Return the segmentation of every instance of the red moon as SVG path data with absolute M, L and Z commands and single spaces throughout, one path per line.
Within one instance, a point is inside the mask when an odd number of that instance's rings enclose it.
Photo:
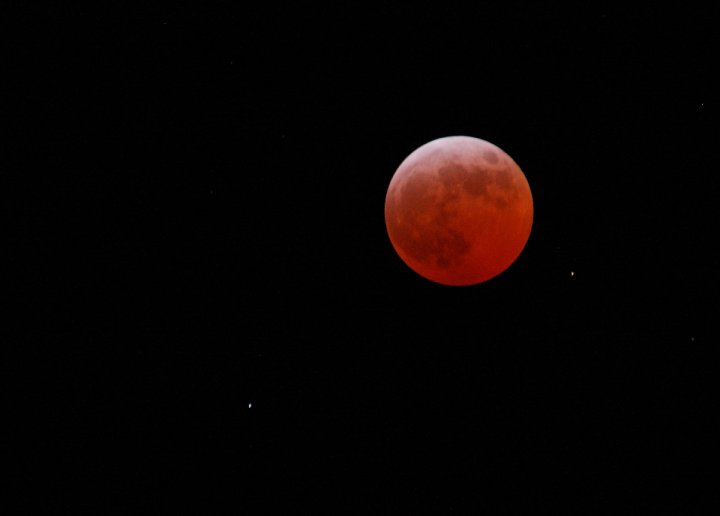
M 501 149 L 487 141 L 467 136 L 453 136 L 434 140 L 416 149 L 402 162 L 392 178 L 387 191 L 385 206 L 385 221 L 391 243 L 402 260 L 414 271 L 429 280 L 448 286 L 465 286 L 484 282 L 503 272 L 518 258 L 529 238 L 533 219 L 533 202 L 530 187 L 520 167 Z

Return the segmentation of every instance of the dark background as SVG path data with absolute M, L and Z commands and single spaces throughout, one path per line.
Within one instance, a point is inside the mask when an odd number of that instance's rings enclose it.
M 63 5 L 33 8 L 17 17 L 21 34 L 9 48 L 7 107 L 11 129 L 3 193 L 4 290 L 10 303 L 4 341 L 12 457 L 20 509 L 36 505 L 114 514 L 193 508 L 239 514 L 587 514 L 690 513 L 705 506 L 716 409 L 710 386 L 717 368 L 717 166 L 717 96 L 711 85 L 715 11 L 543 6 L 411 7 L 305 9 L 180 2 L 134 11 L 118 2 L 84 10 Z M 479 286 L 450 289 L 424 280 L 405 266 L 389 244 L 383 217 L 385 191 L 396 168 L 412 150 L 437 137 L 460 134 L 487 139 L 510 154 L 527 175 L 536 204 L 533 231 L 521 258 L 501 276 Z

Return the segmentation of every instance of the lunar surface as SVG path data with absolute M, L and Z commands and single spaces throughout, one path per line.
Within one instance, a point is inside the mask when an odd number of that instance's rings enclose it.
M 452 136 L 431 141 L 414 151 L 402 162 L 392 178 L 386 195 L 385 218 L 389 238 L 400 258 L 413 270 L 425 278 L 444 285 L 461 286 L 481 283 L 496 276 L 508 268 L 521 253 L 529 237 L 533 219 L 533 202 L 530 187 L 520 167 L 501 149 L 487 141 L 465 136 Z

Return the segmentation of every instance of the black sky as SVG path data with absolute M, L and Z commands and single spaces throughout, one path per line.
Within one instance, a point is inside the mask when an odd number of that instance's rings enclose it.
M 245 8 L 226 1 L 209 6 L 181 1 L 170 7 L 35 8 L 17 19 L 25 35 L 10 46 L 13 117 L 3 207 L 6 291 L 12 306 L 5 336 L 9 395 L 18 486 L 33 486 L 20 503 L 93 509 L 100 515 L 194 507 L 240 514 L 642 514 L 659 507 L 674 515 L 704 506 L 711 445 L 711 382 L 716 369 L 717 270 L 716 165 L 717 92 L 710 87 L 714 11 L 518 6 L 351 9 Z M 470 289 L 442 287 L 422 279 L 400 262 L 386 235 L 383 216 L 385 190 L 397 166 L 413 149 L 437 137 L 462 134 L 489 140 L 508 152 L 526 173 L 535 200 L 533 233 L 522 255 L 506 273 Z

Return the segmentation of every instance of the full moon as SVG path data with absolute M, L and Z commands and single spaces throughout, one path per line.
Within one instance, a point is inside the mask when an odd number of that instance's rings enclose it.
M 434 140 L 416 149 L 399 165 L 390 182 L 385 201 L 385 220 L 390 242 L 402 260 L 415 272 L 433 282 L 451 286 L 466 286 L 484 282 L 502 273 L 518 258 L 529 238 L 533 220 L 533 202 L 530 187 L 521 169 L 508 154 L 490 142 L 468 136 L 452 136 Z

